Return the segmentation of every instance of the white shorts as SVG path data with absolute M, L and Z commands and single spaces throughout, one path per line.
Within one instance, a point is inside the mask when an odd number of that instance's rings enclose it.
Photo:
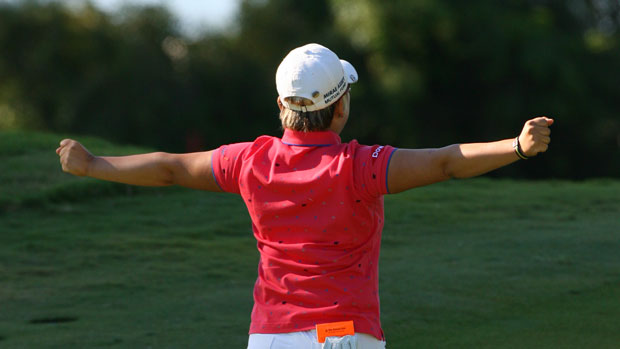
M 250 334 L 247 349 L 321 349 L 321 343 L 318 343 L 316 332 L 315 330 L 286 333 L 266 334 Z M 386 342 L 379 340 L 373 336 L 362 333 L 356 333 L 357 341 L 357 349 L 386 349 Z

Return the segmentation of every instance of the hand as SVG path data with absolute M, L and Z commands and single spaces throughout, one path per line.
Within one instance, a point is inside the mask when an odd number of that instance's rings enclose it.
M 60 146 L 56 149 L 56 153 L 60 156 L 60 161 L 63 171 L 78 176 L 84 176 L 88 174 L 88 169 L 94 157 L 88 150 L 77 141 L 69 139 L 65 139 L 60 142 Z
M 550 138 L 551 131 L 549 127 L 554 123 L 554 120 L 543 116 L 532 119 L 526 122 L 520 135 L 519 136 L 519 142 L 524 155 L 528 157 L 533 157 L 539 153 L 547 151 L 551 139 Z

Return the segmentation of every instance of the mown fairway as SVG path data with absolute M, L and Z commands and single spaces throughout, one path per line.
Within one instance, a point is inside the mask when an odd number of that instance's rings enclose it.
M 245 348 L 258 257 L 244 205 L 235 195 L 206 193 L 175 188 L 148 189 L 132 188 L 73 177 L 61 173 L 54 150 L 61 136 L 40 134 L 0 133 L 0 348 Z M 472 348 L 614 348 L 620 346 L 620 181 L 603 180 L 582 182 L 550 181 L 534 182 L 480 179 L 447 182 L 386 198 L 386 222 L 381 260 L 381 289 L 383 324 L 390 348 L 468 347 Z M 102 141 L 82 138 L 83 143 L 96 154 L 124 154 L 142 150 L 115 146 Z

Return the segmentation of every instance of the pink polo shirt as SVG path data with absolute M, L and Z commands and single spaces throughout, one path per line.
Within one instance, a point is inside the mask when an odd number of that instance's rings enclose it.
M 363 146 L 354 141 L 342 143 L 338 135 L 330 131 L 305 133 L 286 129 L 282 138 L 261 136 L 253 142 L 225 145 L 216 150 L 212 159 L 214 175 L 219 186 L 225 191 L 241 195 L 249 211 L 260 257 L 257 280 L 254 289 L 254 305 L 249 333 L 282 333 L 314 329 L 317 323 L 353 320 L 356 332 L 371 334 L 379 339 L 384 339 L 380 323 L 378 284 L 378 260 L 384 216 L 383 195 L 387 193 L 387 168 L 395 148 L 388 146 Z

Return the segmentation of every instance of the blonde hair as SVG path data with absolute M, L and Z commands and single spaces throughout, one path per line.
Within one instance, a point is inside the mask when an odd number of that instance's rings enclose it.
M 327 107 L 316 111 L 305 111 L 307 112 L 293 110 L 283 107 L 280 113 L 280 119 L 282 123 L 282 127 L 297 131 L 307 132 L 320 131 L 326 131 L 330 126 L 334 115 L 336 102 Z M 301 97 L 285 97 L 286 102 L 300 106 L 307 106 L 313 104 L 312 100 Z

